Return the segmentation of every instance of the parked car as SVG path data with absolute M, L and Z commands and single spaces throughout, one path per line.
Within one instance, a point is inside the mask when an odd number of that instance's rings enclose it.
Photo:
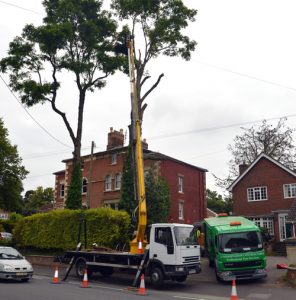
M 12 234 L 8 232 L 0 232 L 0 240 L 4 239 L 11 240 L 12 238 Z
M 15 249 L 11 247 L 8 247 L 0 246 L 0 278 L 5 279 L 19 279 L 22 281 L 27 281 L 32 278 L 33 274 L 33 268 L 31 264 Z

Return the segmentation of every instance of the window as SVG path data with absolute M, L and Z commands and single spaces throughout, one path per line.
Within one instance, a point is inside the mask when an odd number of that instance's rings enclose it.
M 252 188 L 248 188 L 247 193 L 248 191 L 248 201 L 256 201 L 267 200 L 267 187 L 256 187 Z
M 121 174 L 119 173 L 115 175 L 115 189 L 118 190 L 121 188 Z
M 179 210 L 179 220 L 184 220 L 184 203 L 183 201 L 179 201 L 178 212 Z
M 65 185 L 64 184 L 60 184 L 60 198 L 64 198 L 65 192 Z
M 267 228 L 270 235 L 274 235 L 274 231 L 273 218 L 271 217 L 259 217 L 257 218 L 248 218 L 252 221 L 259 227 L 262 227 Z
M 107 207 L 112 208 L 110 209 L 118 210 L 118 206 L 119 200 L 106 200 L 108 201 L 104 201 L 104 206 Z
M 86 178 L 83 178 L 82 185 L 82 194 L 86 194 L 87 192 L 87 188 L 88 182 Z
M 112 165 L 117 163 L 117 153 L 113 153 L 111 156 L 111 163 Z
M 284 198 L 294 198 L 296 195 L 296 184 L 284 184 L 283 188 L 284 190 Z
M 112 190 L 112 179 L 111 175 L 107 175 L 105 178 L 105 191 L 109 191 Z
M 183 193 L 183 178 L 184 180 L 183 176 L 179 175 L 178 178 L 178 191 L 181 193 Z

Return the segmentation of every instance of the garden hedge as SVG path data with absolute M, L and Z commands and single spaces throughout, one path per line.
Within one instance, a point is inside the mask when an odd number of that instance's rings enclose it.
M 59 249 L 68 250 L 76 248 L 79 224 L 82 219 L 86 219 L 87 237 L 87 248 L 91 247 L 93 243 L 106 247 L 114 248 L 118 245 L 123 245 L 129 241 L 129 233 L 130 219 L 127 213 L 123 211 L 116 211 L 109 208 L 97 208 L 99 209 L 77 210 L 57 210 L 46 213 L 41 213 L 19 219 L 13 231 L 14 239 L 17 246 L 23 248 L 50 249 Z M 84 231 L 82 226 L 81 235 L 81 241 L 84 242 Z

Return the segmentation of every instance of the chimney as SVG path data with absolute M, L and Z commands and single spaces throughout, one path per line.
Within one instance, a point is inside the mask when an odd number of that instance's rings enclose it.
M 124 145 L 124 136 L 123 129 L 120 129 L 120 131 L 113 130 L 113 127 L 110 127 L 110 131 L 108 134 L 108 139 L 107 150 L 113 149 L 114 148 L 123 147 Z
M 249 166 L 250 165 L 245 164 L 245 162 L 243 162 L 243 163 L 239 165 L 239 175 L 242 175 Z
M 143 138 L 142 143 L 142 149 L 144 150 L 148 150 L 148 144 L 145 138 L 144 140 Z

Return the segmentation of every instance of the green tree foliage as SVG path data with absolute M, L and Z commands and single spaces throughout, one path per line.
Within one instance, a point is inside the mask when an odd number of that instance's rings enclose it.
M 71 209 L 80 209 L 82 206 L 82 200 L 81 202 L 82 196 L 82 174 L 81 169 L 79 164 L 75 164 L 73 168 L 71 181 L 70 184 L 67 195 L 66 204 L 66 208 Z
M 261 124 L 255 125 L 249 128 L 242 128 L 243 133 L 235 137 L 233 145 L 228 145 L 228 149 L 231 153 L 232 157 L 229 163 L 229 175 L 225 178 L 220 178 L 216 177 L 216 185 L 223 188 L 227 188 L 235 180 L 239 174 L 238 166 L 242 164 L 250 165 L 261 153 L 263 153 L 273 158 L 292 170 L 296 169 L 295 148 L 293 138 L 293 132 L 296 130 L 287 127 L 285 118 L 279 120 L 275 126 L 268 124 L 265 119 Z
M 145 176 L 146 197 L 147 205 L 147 223 L 150 224 L 156 223 L 167 222 L 169 213 L 170 205 L 170 194 L 168 185 L 163 179 L 154 176 L 152 170 L 148 171 Z
M 188 25 L 189 22 L 195 21 L 196 10 L 187 8 L 183 3 L 183 1 L 177 0 L 112 0 L 112 7 L 117 15 L 120 19 L 128 22 L 124 27 L 123 32 L 129 32 L 139 40 L 139 45 L 143 44 L 144 47 L 136 48 L 134 53 L 136 61 L 135 70 L 136 68 L 136 84 L 138 104 L 140 120 L 142 121 L 144 112 L 148 104 L 144 102 L 149 94 L 157 87 L 164 74 L 160 74 L 155 82 L 143 91 L 144 85 L 150 77 L 147 67 L 150 61 L 161 55 L 170 56 L 168 57 L 181 56 L 184 60 L 189 60 L 191 56 L 191 52 L 195 50 L 196 42 L 191 40 L 188 36 L 184 35 L 184 30 Z
M 102 1 L 96 0 L 44 0 L 43 3 L 46 13 L 42 26 L 35 26 L 31 24 L 25 26 L 21 36 L 16 37 L 9 45 L 8 57 L 4 58 L 0 61 L 1 71 L 9 73 L 10 77 L 10 87 L 19 94 L 22 103 L 29 107 L 38 104 L 48 103 L 54 112 L 60 116 L 67 129 L 73 144 L 73 158 L 74 164 L 81 164 L 81 145 L 84 110 L 87 92 L 93 92 L 105 86 L 107 77 L 112 74 L 126 62 L 126 58 L 114 53 L 114 45 L 117 38 L 117 25 L 111 13 L 102 9 Z M 73 107 L 77 107 L 78 113 L 76 127 L 72 126 L 67 116 L 69 112 L 64 111 L 62 102 L 65 96 L 60 94 L 60 89 L 69 78 L 74 78 L 73 83 L 77 93 L 73 100 Z
M 54 199 L 54 190 L 51 188 L 44 188 L 40 186 L 34 191 L 30 191 L 30 193 L 26 193 L 26 194 L 24 200 L 24 214 L 27 214 L 31 212 L 35 212 L 39 210 L 43 205 L 50 203 L 52 203 Z M 30 195 L 26 197 L 27 196 L 26 195 Z
M 228 213 L 232 212 L 233 206 L 232 199 L 228 197 L 226 197 L 223 199 L 222 195 L 219 194 L 215 191 L 211 191 L 210 189 L 206 189 L 206 195 L 207 207 L 216 213 Z
M 25 168 L 25 167 L 21 165 L 22 161 L 19 155 L 17 150 L 17 146 L 11 144 L 8 138 L 8 132 L 4 125 L 3 121 L 0 117 L 0 208 L 9 211 L 21 211 L 22 201 L 21 193 L 23 189 L 22 181 L 28 173 Z

